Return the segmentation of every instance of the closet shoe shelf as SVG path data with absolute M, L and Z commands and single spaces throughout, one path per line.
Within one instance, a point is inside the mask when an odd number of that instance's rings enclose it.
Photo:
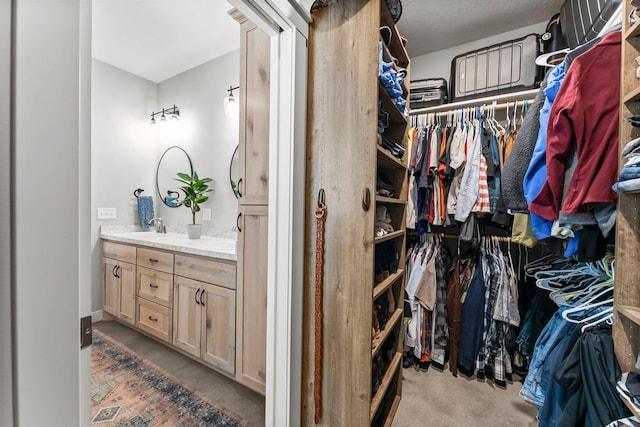
M 372 400 L 371 404 L 370 417 L 370 422 L 372 421 L 388 388 L 392 381 L 393 377 L 396 373 L 402 358 L 402 353 L 396 353 L 386 372 L 378 389 L 375 395 Z M 394 418 L 391 416 L 386 419 L 392 420 Z
M 640 33 L 640 20 L 639 20 L 635 22 L 633 26 L 632 26 L 627 30 L 623 36 L 625 40 L 630 38 L 637 37 Z
M 640 86 L 635 89 L 626 95 L 624 97 L 623 102 L 626 103 L 634 102 L 640 100 Z
M 640 325 L 640 308 L 631 306 L 621 305 L 617 305 L 617 311 L 635 323 L 635 324 Z
M 389 120 L 393 123 L 404 126 L 408 126 L 408 119 L 403 114 L 398 107 L 393 101 L 383 84 L 379 81 L 379 98 L 383 103 L 384 107 L 384 111 L 389 114 Z M 399 142 L 398 140 L 393 142 Z
M 392 232 L 380 237 L 376 237 L 374 240 L 375 245 L 376 244 L 380 243 L 400 237 L 404 237 L 405 235 L 405 230 L 403 229 L 404 230 L 400 230 L 393 232 Z
M 391 427 L 392 423 L 393 423 L 393 419 L 398 408 L 401 400 L 400 396 L 396 396 L 390 410 L 389 409 L 389 414 L 387 419 L 384 425 L 384 427 Z
M 402 205 L 406 205 L 408 201 L 397 199 L 398 198 L 380 196 L 376 196 L 376 202 L 379 203 L 385 203 Z
M 380 166 L 387 168 L 394 169 L 405 169 L 407 167 L 403 161 L 395 157 L 381 146 L 381 138 L 378 134 L 377 157 Z
M 392 330 L 395 329 L 397 323 L 402 316 L 403 308 L 397 308 L 388 320 L 385 326 L 385 329 L 380 331 L 380 332 L 372 341 L 372 350 L 371 354 L 372 358 L 377 354 L 380 349 L 382 345 L 388 337 Z M 400 352 L 395 354 L 401 354 Z
M 394 284 L 397 279 L 401 277 L 404 273 L 404 269 L 399 269 L 393 274 L 389 275 L 389 277 L 375 286 L 373 290 L 373 299 L 375 300 L 385 292 L 390 286 Z

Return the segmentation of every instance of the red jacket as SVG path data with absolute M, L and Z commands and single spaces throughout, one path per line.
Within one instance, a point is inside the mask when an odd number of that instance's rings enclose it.
M 616 181 L 618 169 L 618 141 L 620 89 L 621 32 L 616 31 L 607 35 L 596 45 L 575 59 L 566 74 L 550 112 L 546 147 L 547 177 L 543 188 L 529 206 L 530 211 L 550 221 L 557 219 L 560 211 L 568 214 L 589 211 L 594 203 L 614 203 L 617 195 L 611 188 Z M 566 166 L 568 162 L 572 144 L 575 144 L 578 160 L 576 168 L 569 182 L 566 197 L 562 201 Z

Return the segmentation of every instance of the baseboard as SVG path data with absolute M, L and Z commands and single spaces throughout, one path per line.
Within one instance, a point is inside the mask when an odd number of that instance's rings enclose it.
M 92 323 L 95 323 L 100 321 L 103 320 L 103 312 L 102 310 L 98 310 L 91 313 Z

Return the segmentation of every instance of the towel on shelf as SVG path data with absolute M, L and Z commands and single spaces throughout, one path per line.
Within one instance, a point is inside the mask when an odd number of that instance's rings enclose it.
M 141 228 L 148 228 L 152 226 L 148 223 L 154 218 L 154 213 L 153 196 L 138 196 L 138 210 L 140 225 Z

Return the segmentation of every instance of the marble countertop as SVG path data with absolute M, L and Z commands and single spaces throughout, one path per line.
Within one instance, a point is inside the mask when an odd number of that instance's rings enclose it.
M 184 253 L 235 261 L 237 260 L 237 240 L 229 238 L 230 233 L 217 233 L 226 237 L 219 237 L 211 233 L 208 235 L 202 235 L 200 239 L 189 239 L 186 232 L 170 231 L 166 233 L 156 233 L 153 229 L 149 230 L 143 230 L 134 226 L 102 226 L 100 229 L 100 238 L 113 241 L 132 244 Z

